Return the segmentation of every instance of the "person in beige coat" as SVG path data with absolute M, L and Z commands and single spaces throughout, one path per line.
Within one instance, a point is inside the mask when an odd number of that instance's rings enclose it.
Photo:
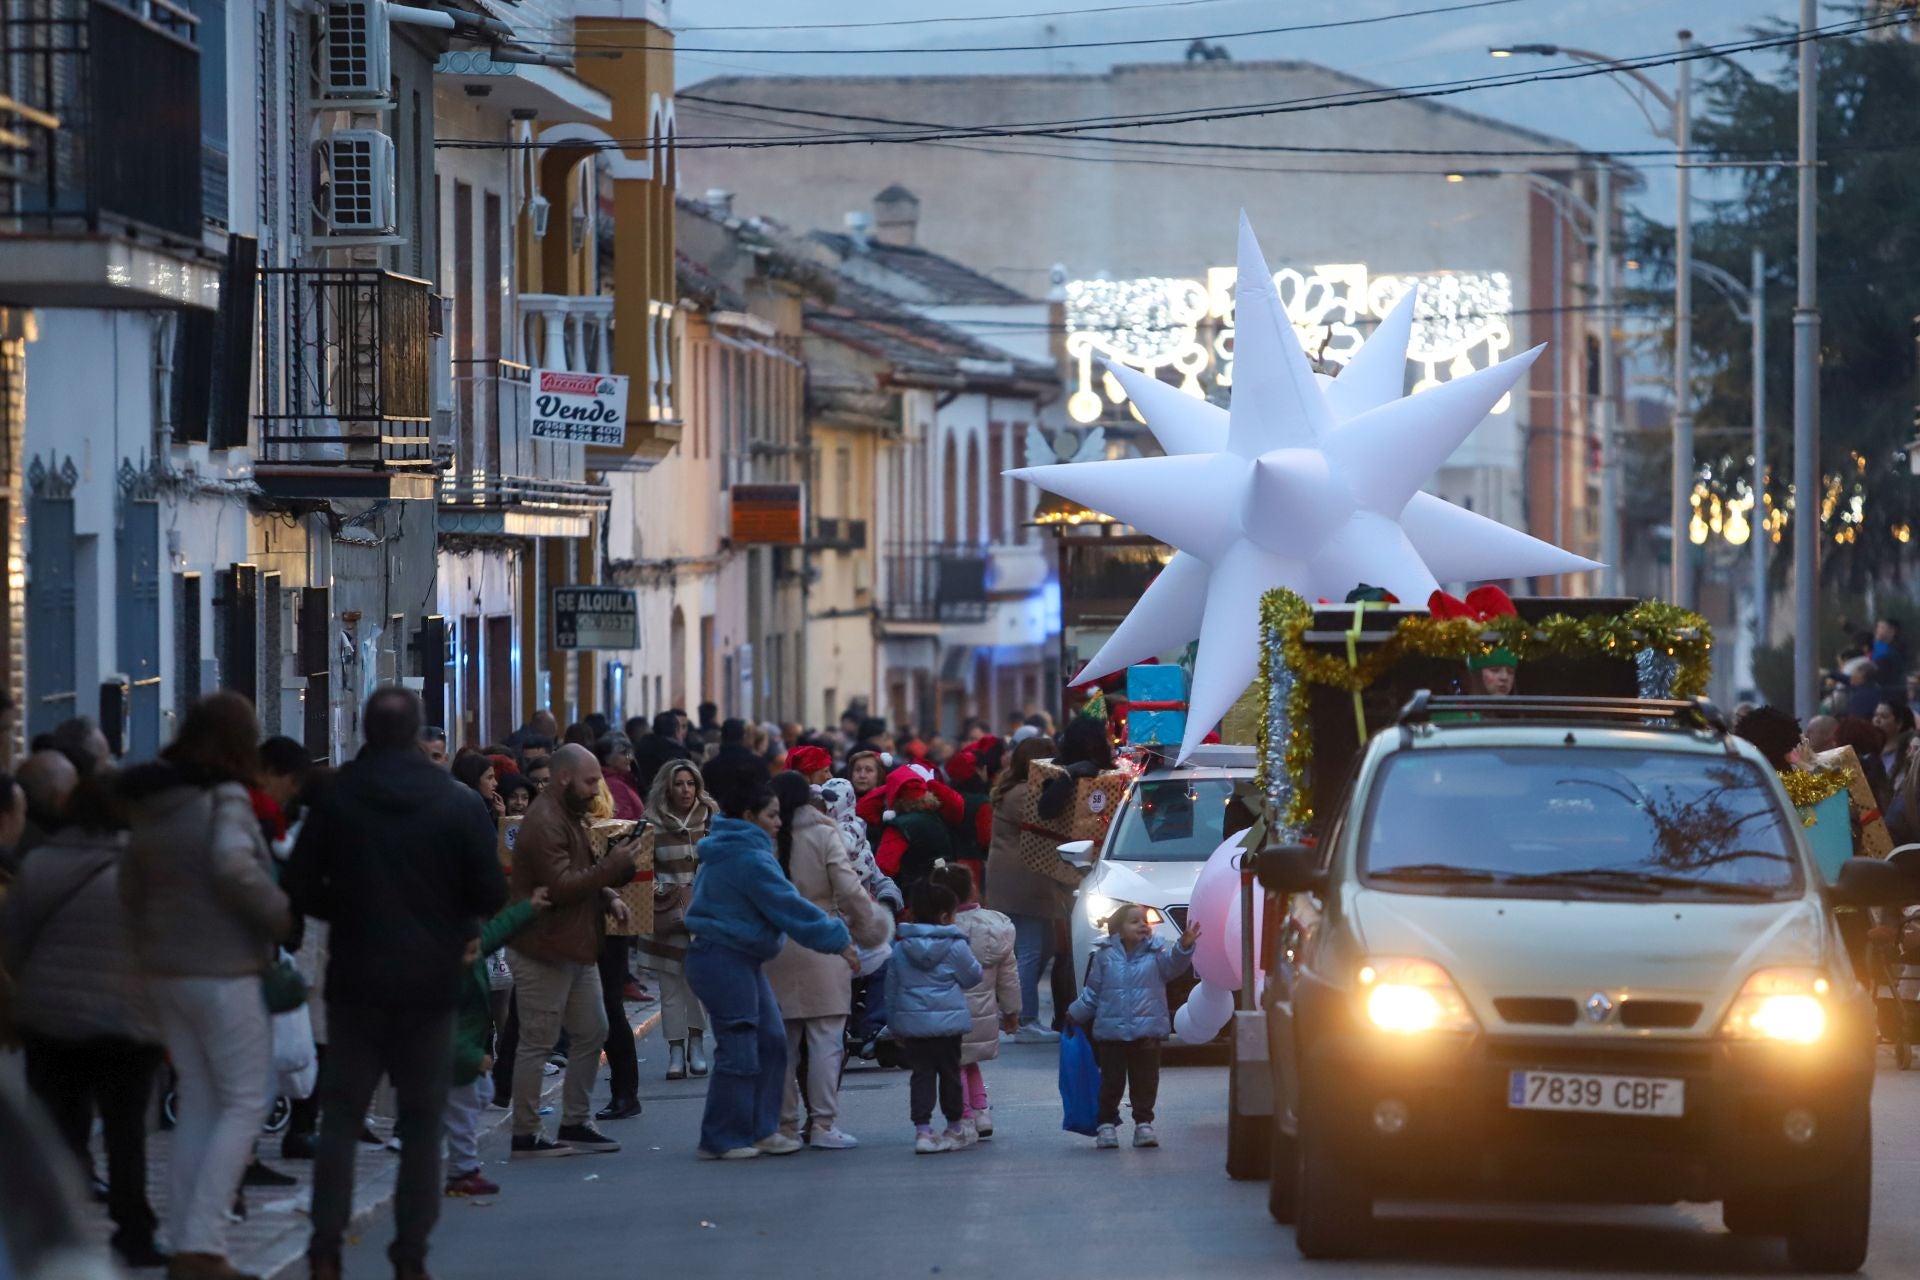
M 786 1026 L 790 1065 L 781 1120 L 781 1132 L 797 1140 L 804 1120 L 810 1121 L 809 1145 L 825 1149 L 852 1149 L 858 1142 L 837 1127 L 838 1095 L 846 1025 L 852 1002 L 851 974 L 843 957 L 807 950 L 789 937 L 780 953 L 764 967 Z M 839 826 L 814 804 L 811 788 L 803 775 L 788 770 L 773 778 L 773 788 L 781 803 L 782 825 L 775 848 L 783 868 L 801 895 L 846 924 L 856 944 L 875 948 L 890 940 L 892 919 L 866 892 L 847 852 Z M 799 1062 L 801 1042 L 807 1045 L 806 1105 L 803 1113 L 797 1079 L 791 1067 Z
M 972 953 L 982 969 L 982 979 L 966 991 L 972 1020 L 961 1046 L 962 1083 L 965 1094 L 962 1123 L 976 1139 L 992 1137 L 994 1121 L 980 1064 L 998 1056 L 1001 1031 L 1011 1034 L 1018 1028 L 1021 994 L 1015 953 L 1016 933 L 1012 920 L 1003 913 L 981 907 L 971 871 L 961 863 L 937 863 L 931 879 L 954 894 L 958 907 L 954 922 L 966 936 Z

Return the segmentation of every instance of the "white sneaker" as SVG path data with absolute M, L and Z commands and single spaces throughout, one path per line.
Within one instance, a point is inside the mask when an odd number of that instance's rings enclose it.
M 950 1149 L 940 1146 L 940 1139 L 930 1131 L 916 1131 L 915 1144 L 915 1154 L 931 1154 Z
M 964 1149 L 967 1144 L 963 1134 L 951 1127 L 935 1135 L 935 1146 L 937 1152 L 948 1152 Z
M 1060 1034 L 1037 1023 L 1022 1023 L 1013 1035 L 1014 1042 L 1021 1044 L 1041 1044 L 1059 1042 Z
M 962 1147 L 970 1147 L 979 1141 L 979 1136 L 976 1128 L 970 1119 L 964 1119 L 955 1126 L 950 1127 L 948 1132 L 958 1138 Z
M 741 1160 L 757 1158 L 764 1153 L 756 1147 L 732 1148 L 723 1152 L 715 1152 L 700 1147 L 697 1153 L 700 1160 Z
M 858 1146 L 857 1138 L 830 1125 L 825 1127 L 816 1127 L 811 1134 L 809 1145 L 815 1148 L 831 1150 L 853 1149 Z
M 981 1141 L 991 1138 L 994 1131 L 993 1126 L 992 1109 L 988 1107 L 975 1111 L 971 1119 Z
M 1151 1123 L 1136 1123 L 1133 1134 L 1132 1145 L 1136 1148 L 1155 1148 L 1159 1146 L 1157 1134 Z
M 1099 1125 L 1096 1136 L 1096 1149 L 1117 1149 L 1119 1144 L 1116 1127 L 1112 1125 Z
M 804 1145 L 796 1138 L 777 1131 L 757 1141 L 754 1145 L 762 1154 L 775 1156 L 791 1154 L 802 1150 Z

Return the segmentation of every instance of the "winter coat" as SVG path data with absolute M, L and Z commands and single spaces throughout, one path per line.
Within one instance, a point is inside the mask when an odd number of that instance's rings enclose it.
M 846 852 L 838 826 L 824 814 L 808 806 L 795 811 L 788 873 L 795 888 L 814 905 L 846 923 L 856 945 L 875 948 L 887 942 L 892 933 L 891 915 L 876 905 L 862 886 Z M 852 972 L 843 957 L 809 950 L 789 938 L 779 954 L 764 967 L 784 1019 L 843 1017 L 850 1013 Z
M 966 990 L 983 981 L 983 970 L 969 946 L 966 933 L 957 925 L 901 924 L 887 971 L 888 1024 L 894 1036 L 903 1040 L 967 1035 L 974 1023 Z
M 122 783 L 131 804 L 131 833 L 117 884 L 132 925 L 136 955 L 148 976 L 235 977 L 264 974 L 271 961 L 275 943 L 291 933 L 292 921 L 287 895 L 272 880 L 270 855 L 246 787 L 236 782 L 210 783 L 164 762 L 127 770 Z
M 955 923 L 967 937 L 970 949 L 984 972 L 981 980 L 966 990 L 972 1021 L 962 1045 L 962 1063 L 977 1063 L 998 1057 L 1000 1019 L 1005 1015 L 1021 1013 L 1021 996 L 1014 953 L 1015 931 L 1011 920 L 1003 914 L 986 908 L 962 908 L 956 915 Z
M 1028 783 L 1015 784 L 994 803 L 992 810 L 992 835 L 986 873 L 986 905 L 1010 916 L 1024 916 L 1050 920 L 1069 918 L 1079 875 L 1062 860 L 1058 877 L 1038 874 L 1028 868 L 1020 855 L 1021 815 L 1026 803 Z
M 868 893 L 877 901 L 888 905 L 896 912 L 904 910 L 905 900 L 896 883 L 880 869 L 869 842 L 866 824 L 858 817 L 852 784 L 845 779 L 832 779 L 813 788 L 825 804 L 828 816 L 839 826 L 850 860 Z
M 452 1085 L 461 1086 L 471 1083 L 480 1073 L 481 1062 L 490 1050 L 494 1031 L 493 1003 L 488 958 L 535 918 L 536 909 L 531 901 L 521 901 L 509 905 L 489 920 L 480 933 L 480 953 L 462 979 L 452 1041 Z
M 637 944 L 643 966 L 668 974 L 679 974 L 683 965 L 689 936 L 684 917 L 699 866 L 698 845 L 718 812 L 717 804 L 703 791 L 698 794 L 689 813 L 680 816 L 673 811 L 663 779 L 670 779 L 670 770 L 665 768 L 656 777 L 640 836 L 642 857 L 651 852 L 654 872 L 654 900 L 653 933 L 639 936 Z
M 130 922 L 117 885 L 127 837 L 120 833 L 92 833 L 69 827 L 57 832 L 24 862 L 0 912 L 0 957 L 15 980 L 15 1018 L 22 1029 L 64 1041 L 110 1037 L 159 1044 L 159 1027 L 149 1001 L 146 980 L 136 959 Z
M 633 743 L 634 777 L 637 788 L 643 793 L 651 790 L 654 780 L 660 769 L 673 760 L 691 760 L 691 753 L 686 746 L 676 740 L 648 732 Z
M 701 867 L 686 916 L 686 925 L 698 941 L 720 944 L 760 962 L 772 959 L 781 951 L 783 934 L 791 937 L 806 948 L 827 953 L 843 952 L 852 942 L 846 924 L 830 916 L 802 895 L 782 871 L 775 856 L 772 838 L 755 823 L 723 817 L 714 819 L 709 835 L 698 845 Z
M 644 807 L 640 795 L 629 779 L 616 773 L 607 773 L 603 778 L 612 802 L 612 817 L 627 821 L 638 821 L 643 817 Z
M 712 759 L 705 764 L 702 773 L 706 791 L 716 797 L 724 804 L 743 803 L 754 788 L 766 786 L 770 782 L 771 774 L 767 761 L 748 747 L 738 744 L 722 745 Z
M 596 964 L 605 932 L 606 903 L 602 891 L 632 881 L 635 864 L 633 854 L 612 852 L 595 864 L 587 822 L 567 811 L 561 787 L 551 786 L 534 800 L 523 820 L 515 846 L 512 885 L 514 900 L 527 899 L 537 887 L 548 887 L 553 905 L 514 941 L 514 950 L 544 964 Z
M 1084 987 L 1067 1012 L 1075 1021 L 1091 1025 L 1094 1040 L 1125 1041 L 1166 1038 L 1172 1030 L 1165 986 L 1190 966 L 1193 949 L 1169 946 L 1163 938 L 1153 937 L 1130 951 L 1118 937 L 1107 937 L 1093 947 Z
M 326 994 L 331 1005 L 391 1010 L 446 1011 L 456 1007 L 463 979 L 465 945 L 505 902 L 506 888 L 496 851 L 496 832 L 485 802 L 410 747 L 364 752 L 340 769 L 307 811 L 284 879 L 298 913 L 329 922 Z

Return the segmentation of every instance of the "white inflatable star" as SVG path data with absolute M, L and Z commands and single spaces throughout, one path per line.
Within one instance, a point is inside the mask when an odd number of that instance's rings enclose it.
M 1222 410 L 1130 369 L 1112 368 L 1168 456 L 1028 467 L 1012 475 L 1116 518 L 1172 545 L 1177 552 L 1075 683 L 1094 679 L 1199 638 L 1182 759 L 1223 716 L 1257 673 L 1259 596 L 1282 585 L 1308 598 L 1342 599 L 1360 582 L 1384 587 L 1405 602 L 1423 604 L 1439 583 L 1578 572 L 1597 564 L 1421 491 L 1423 485 L 1529 368 L 1543 347 L 1410 396 L 1401 394 L 1416 297 L 1411 290 L 1333 380 L 1313 372 L 1273 287 L 1271 275 L 1244 213 L 1241 217 L 1235 308 L 1235 373 L 1230 410 Z

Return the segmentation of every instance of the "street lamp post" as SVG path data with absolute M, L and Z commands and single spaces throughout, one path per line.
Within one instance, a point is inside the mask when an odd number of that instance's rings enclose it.
M 1756 646 L 1765 644 L 1768 636 L 1768 535 L 1765 526 L 1766 448 L 1766 381 L 1764 285 L 1765 253 L 1756 246 L 1751 251 L 1750 282 L 1743 286 L 1736 276 L 1710 263 L 1694 262 L 1693 271 L 1727 297 L 1738 318 L 1749 324 L 1751 336 L 1752 466 L 1752 510 L 1748 525 L 1751 531 Z
M 1817 303 L 1817 127 L 1816 104 L 1818 43 L 1811 37 L 1817 24 L 1816 0 L 1801 0 L 1799 10 L 1802 41 L 1799 48 L 1797 282 L 1794 316 L 1794 476 L 1795 506 L 1793 518 L 1795 635 L 1794 657 L 1794 709 L 1804 719 L 1815 713 L 1819 687 L 1820 647 L 1816 613 L 1819 585 L 1819 431 L 1818 358 L 1820 319 Z
M 1599 274 L 1600 338 L 1597 427 L 1601 446 L 1602 509 L 1601 514 L 1601 559 L 1603 563 L 1603 595 L 1619 595 L 1621 544 L 1619 514 L 1618 448 L 1615 418 L 1615 367 L 1613 293 L 1612 225 L 1614 216 L 1611 161 L 1602 164 L 1597 176 L 1596 258 Z

